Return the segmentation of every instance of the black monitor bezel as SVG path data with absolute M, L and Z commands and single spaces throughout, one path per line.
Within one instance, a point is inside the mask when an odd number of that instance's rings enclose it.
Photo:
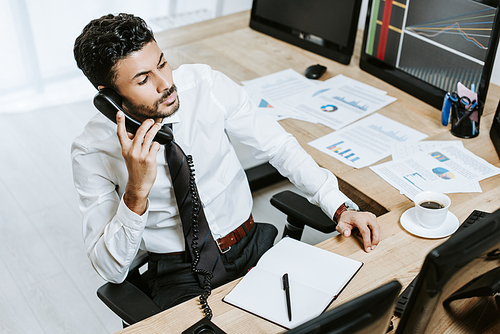
M 500 157 L 500 100 L 493 118 L 492 124 L 490 130 L 490 138 L 493 144 L 498 156 Z
M 416 324 L 427 324 L 431 318 L 437 304 L 443 288 L 458 271 L 472 261 L 500 246 L 500 209 L 496 210 L 462 231 L 456 232 L 446 241 L 428 253 L 423 264 L 397 328 L 396 334 L 415 333 L 424 333 L 426 328 L 419 328 Z
M 265 0 L 253 0 L 250 22 L 250 27 L 255 30 L 276 38 L 291 44 L 333 60 L 345 65 L 349 64 L 353 54 L 356 36 L 357 32 L 362 0 L 350 0 L 355 1 L 355 5 L 351 25 L 347 31 L 348 35 L 348 43 L 346 47 L 332 41 L 327 41 L 327 45 L 323 46 L 301 38 L 297 36 L 294 27 L 288 27 L 276 22 L 267 19 L 257 15 L 256 10 L 259 1 Z
M 398 281 L 394 280 L 383 285 L 365 294 L 328 311 L 313 319 L 285 333 L 290 334 L 333 333 L 340 334 L 353 334 L 364 331 L 368 327 L 374 325 L 378 327 L 383 327 L 380 333 L 373 334 L 385 334 L 394 310 L 398 295 L 401 289 L 401 285 Z
M 415 97 L 440 110 L 442 109 L 443 101 L 444 97 L 447 92 L 394 67 L 385 63 L 373 56 L 366 53 L 366 47 L 368 31 L 367 27 L 369 26 L 373 0 L 369 0 L 362 45 L 359 65 L 361 69 L 383 80 Z M 491 37 L 485 62 L 483 69 L 479 86 L 477 90 L 479 100 L 484 102 L 486 98 L 499 40 L 500 32 L 500 0 L 470 0 L 497 8 L 495 19 L 494 31 Z

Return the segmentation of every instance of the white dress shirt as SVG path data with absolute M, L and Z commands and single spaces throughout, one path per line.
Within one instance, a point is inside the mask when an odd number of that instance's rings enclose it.
M 331 172 L 318 166 L 315 162 L 301 147 L 293 136 L 289 134 L 273 119 L 254 105 L 241 87 L 219 72 L 212 70 L 208 65 L 184 65 L 173 72 L 173 80 L 177 87 L 180 106 L 179 110 L 163 123 L 174 123 L 173 128 L 175 139 L 185 152 L 193 157 L 197 185 L 209 225 L 215 239 L 225 236 L 248 219 L 252 209 L 252 197 L 245 174 L 227 134 L 252 148 L 252 153 L 259 159 L 267 159 L 283 175 L 287 177 L 300 189 L 305 192 L 312 203 L 320 205 L 324 212 L 332 218 L 338 207 L 349 199 L 338 190 L 337 180 Z M 168 169 L 162 148 L 157 156 L 157 177 L 149 195 L 148 209 L 141 217 L 128 209 L 123 200 L 123 195 L 127 184 L 128 176 L 116 131 L 116 125 L 98 112 L 89 122 L 82 133 L 74 141 L 72 148 L 72 158 L 74 182 L 80 199 L 79 206 L 83 216 L 83 236 L 89 258 L 98 274 L 108 281 L 119 283 L 125 279 L 130 265 L 139 249 L 157 253 L 179 252 L 185 249 L 181 223 Z

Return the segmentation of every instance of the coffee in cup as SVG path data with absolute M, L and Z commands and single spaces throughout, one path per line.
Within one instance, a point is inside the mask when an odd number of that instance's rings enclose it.
M 419 193 L 414 197 L 415 209 L 415 215 L 418 222 L 423 228 L 433 229 L 440 227 L 446 219 L 451 201 L 448 196 L 442 193 L 431 191 L 426 191 Z
M 445 207 L 445 205 L 439 202 L 435 201 L 423 201 L 419 203 L 419 205 L 425 208 L 430 209 L 441 209 Z

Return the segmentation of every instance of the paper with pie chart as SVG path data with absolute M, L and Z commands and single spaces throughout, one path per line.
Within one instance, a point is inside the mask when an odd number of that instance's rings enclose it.
M 287 118 L 292 118 L 315 123 L 320 123 L 337 130 L 363 117 L 368 115 L 393 102 L 397 99 L 387 95 L 387 92 L 340 74 L 325 81 L 311 80 L 306 78 L 301 74 L 292 69 L 288 69 L 250 80 L 241 82 L 243 86 L 260 111 L 269 113 L 279 120 Z
M 480 181 L 500 173 L 500 169 L 491 164 L 464 148 L 451 144 L 447 146 L 444 145 L 438 149 L 432 148 L 401 159 L 390 161 L 369 168 L 410 199 L 412 199 L 418 193 L 422 191 L 431 190 L 445 193 L 464 192 L 463 186 L 471 183 Z
M 313 93 L 294 97 L 293 101 L 295 106 L 294 111 L 298 114 L 306 115 L 316 119 L 318 123 L 321 123 L 335 130 L 337 130 L 370 114 L 397 100 L 386 93 L 368 85 L 342 75 L 339 75 L 318 85 Z M 308 96 L 305 100 L 303 96 Z

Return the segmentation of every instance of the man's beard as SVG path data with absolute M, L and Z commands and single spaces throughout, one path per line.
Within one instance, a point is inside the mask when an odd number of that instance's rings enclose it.
M 177 91 L 175 84 L 173 84 L 170 88 L 163 93 L 162 97 L 153 103 L 153 106 L 149 106 L 141 104 L 136 104 L 124 97 L 122 102 L 123 106 L 129 113 L 138 118 L 146 119 L 151 118 L 155 119 L 158 118 L 164 118 L 173 115 L 179 108 L 180 104 L 178 94 L 175 101 L 171 105 L 167 106 L 167 110 L 159 111 L 159 107 L 161 103 L 165 101 L 171 94 Z

